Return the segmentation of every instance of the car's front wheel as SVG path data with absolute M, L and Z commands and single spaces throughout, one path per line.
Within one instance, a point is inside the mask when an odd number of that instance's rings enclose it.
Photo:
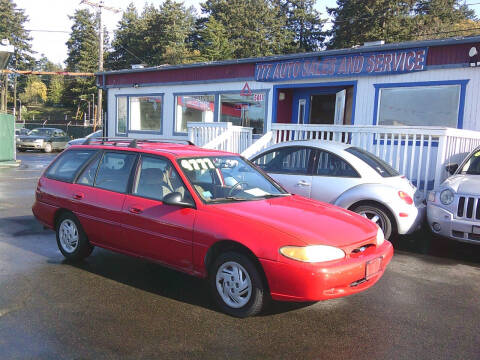
M 46 145 L 45 143 L 44 151 L 45 153 L 49 153 L 52 152 L 53 148 L 52 149 L 52 144 L 48 143 Z
M 64 257 L 70 260 L 80 260 L 90 255 L 93 250 L 93 246 L 89 242 L 77 218 L 72 213 L 65 213 L 57 220 L 56 231 L 57 244 Z
M 361 205 L 351 209 L 356 213 L 370 220 L 378 225 L 382 230 L 384 234 L 385 239 L 389 239 L 393 233 L 393 224 L 391 219 L 389 215 L 386 210 L 379 206 L 371 205 Z
M 233 252 L 227 252 L 219 255 L 212 267 L 210 274 L 210 284 L 214 300 L 223 311 L 228 314 L 233 316 L 242 318 L 258 314 L 263 308 L 266 303 L 267 297 L 266 291 L 260 274 L 252 260 L 244 254 Z

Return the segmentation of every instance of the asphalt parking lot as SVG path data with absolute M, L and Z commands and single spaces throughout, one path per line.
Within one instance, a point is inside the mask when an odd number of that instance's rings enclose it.
M 0 169 L 0 359 L 108 359 L 112 358 L 151 359 L 399 359 L 480 359 L 480 247 L 432 237 L 427 230 L 395 241 L 395 255 L 383 278 L 372 288 L 355 296 L 311 304 L 274 303 L 268 314 L 246 319 L 233 318 L 216 311 L 208 296 L 206 284 L 200 280 L 139 259 L 135 259 L 96 248 L 91 256 L 79 265 L 66 262 L 57 248 L 54 233 L 43 229 L 31 214 L 35 185 L 40 173 L 56 154 L 28 153 L 19 154 L 22 164 L 19 168 Z

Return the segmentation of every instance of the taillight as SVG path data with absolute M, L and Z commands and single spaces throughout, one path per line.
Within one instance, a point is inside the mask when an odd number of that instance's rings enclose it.
M 413 204 L 413 199 L 406 193 L 402 191 L 399 191 L 398 193 L 399 197 L 403 200 L 409 205 Z

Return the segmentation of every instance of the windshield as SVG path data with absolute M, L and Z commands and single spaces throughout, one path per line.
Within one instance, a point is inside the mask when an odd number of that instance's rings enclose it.
M 51 136 L 53 132 L 51 129 L 48 129 L 38 128 L 33 130 L 28 134 L 31 136 Z
M 470 157 L 462 168 L 460 172 L 461 174 L 476 175 L 480 175 L 480 149 L 477 149 Z
M 269 198 L 270 197 L 285 196 L 289 194 L 271 180 L 266 177 L 249 163 L 240 157 L 230 156 L 219 156 L 217 157 L 207 157 L 185 158 L 179 159 L 178 162 L 184 173 L 200 197 L 207 203 L 226 202 L 252 200 Z
M 392 177 L 397 176 L 400 174 L 387 163 L 371 153 L 359 148 L 351 147 L 344 150 L 354 155 L 359 158 L 373 169 L 380 175 L 383 177 Z

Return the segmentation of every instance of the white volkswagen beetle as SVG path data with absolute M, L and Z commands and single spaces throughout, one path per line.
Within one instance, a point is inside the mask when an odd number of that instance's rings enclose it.
M 311 141 L 295 141 L 279 143 L 268 148 L 250 160 L 286 188 L 289 192 L 337 205 L 360 214 L 376 223 L 383 231 L 387 239 L 393 235 L 411 233 L 421 226 L 425 213 L 425 205 L 421 196 L 416 195 L 416 187 L 407 179 L 386 163 L 374 155 L 359 148 L 344 144 L 327 141 L 315 140 Z
M 453 175 L 448 178 L 441 184 L 439 188 L 429 193 L 428 199 L 427 212 L 428 222 L 433 232 L 446 237 L 468 243 L 480 244 L 480 146 L 468 155 L 460 165 L 456 164 L 451 164 L 447 166 L 447 170 Z

